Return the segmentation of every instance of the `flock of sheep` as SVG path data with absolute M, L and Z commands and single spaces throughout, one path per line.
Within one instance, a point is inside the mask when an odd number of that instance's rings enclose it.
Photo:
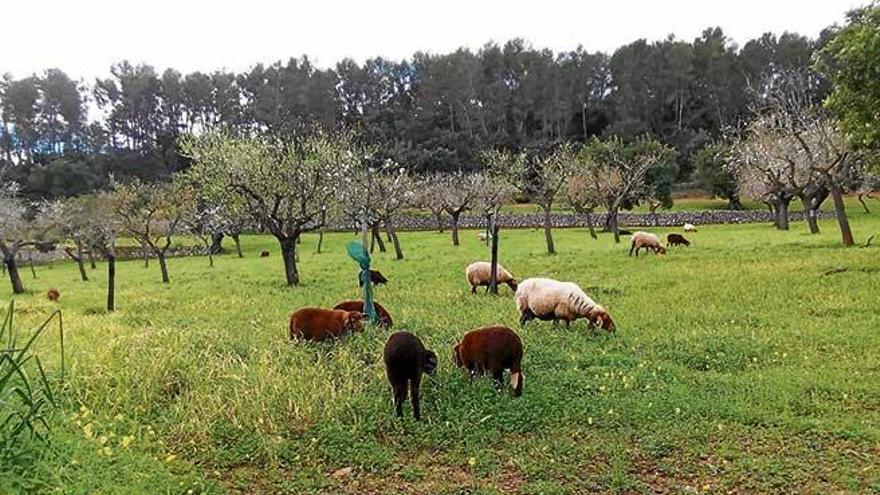
M 609 312 L 587 295 L 577 284 L 545 278 L 529 278 L 519 283 L 500 263 L 496 268 L 496 284 L 507 284 L 515 293 L 515 302 L 522 326 L 532 319 L 567 323 L 583 318 L 588 321 L 588 328 L 596 327 L 612 333 L 617 328 Z M 466 369 L 471 378 L 489 373 L 499 389 L 503 388 L 505 370 L 510 371 L 510 385 L 515 398 L 523 393 L 524 379 L 521 366 L 523 354 L 522 340 L 510 327 L 495 325 L 476 329 L 466 333 L 453 350 L 453 359 L 457 367 Z M 419 338 L 410 332 L 397 332 L 390 336 L 384 348 L 384 360 L 387 377 L 392 387 L 395 410 L 398 417 L 403 416 L 403 403 L 410 394 L 415 419 L 420 419 L 420 382 L 422 373 L 434 374 L 438 364 L 437 354 L 427 349 Z M 332 309 L 314 308 L 302 308 L 291 314 L 289 322 L 289 335 L 292 340 L 324 341 L 362 330 L 365 318 L 363 300 L 342 301 Z M 467 266 L 465 274 L 473 294 L 478 287 L 491 285 L 491 266 L 489 262 L 477 261 Z M 640 231 L 632 233 L 630 255 L 644 249 L 665 255 L 666 250 L 656 235 Z M 378 318 L 378 325 L 389 329 L 394 323 L 387 310 L 378 303 L 374 303 Z M 691 245 L 681 234 L 668 234 L 666 246 Z M 388 280 L 378 271 L 370 271 L 370 279 L 373 284 L 385 284 Z M 695 232 L 696 228 L 690 224 L 685 224 L 684 231 Z

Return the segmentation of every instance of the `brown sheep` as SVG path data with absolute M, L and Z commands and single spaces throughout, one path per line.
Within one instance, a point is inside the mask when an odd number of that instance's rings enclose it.
M 47 299 L 53 302 L 57 302 L 60 298 L 60 292 L 58 289 L 54 288 L 50 288 L 47 292 Z
M 359 312 L 364 313 L 364 302 L 361 300 L 346 300 L 335 305 L 333 309 Z M 393 322 L 387 310 L 377 302 L 374 301 L 374 307 L 379 318 L 378 325 L 383 327 L 390 328 L 393 326 Z
M 363 331 L 363 324 L 364 314 L 356 311 L 333 310 L 320 308 L 302 308 L 290 315 L 289 330 L 290 340 L 301 339 L 319 342 L 324 340 L 337 338 L 350 333 Z
M 381 272 L 374 270 L 369 270 L 370 280 L 373 286 L 387 284 L 388 280 Z M 359 277 L 359 286 L 363 287 L 363 282 Z
M 640 249 L 644 249 L 652 251 L 656 254 L 666 254 L 666 249 L 662 246 L 659 238 L 654 234 L 642 231 L 638 231 L 632 234 L 631 247 L 629 252 L 629 256 L 632 256 L 634 250 L 637 258 Z
M 270 252 L 266 250 L 265 250 L 261 252 L 260 255 L 261 258 L 265 258 L 270 256 Z
M 685 238 L 681 235 L 676 233 L 671 233 L 667 235 L 667 246 L 674 246 L 679 245 L 690 246 L 690 242 Z
M 478 286 L 485 286 L 488 290 L 491 277 L 491 265 L 489 262 L 479 261 L 470 264 L 466 268 L 466 276 L 468 281 L 471 286 L 471 293 L 475 294 Z M 517 282 L 513 276 L 501 265 L 497 263 L 496 280 L 498 284 L 506 283 L 511 290 L 516 291 L 517 287 Z
M 489 372 L 497 387 L 503 388 L 503 374 L 505 369 L 509 369 L 513 396 L 517 397 L 522 394 L 524 383 L 524 378 L 521 368 L 521 362 L 523 354 L 523 348 L 521 339 L 514 331 L 507 327 L 501 326 L 491 326 L 473 330 L 467 333 L 459 344 L 453 348 L 453 358 L 456 365 L 467 369 L 471 377 Z
M 392 387 L 393 393 L 393 400 L 397 417 L 403 417 L 403 404 L 407 396 L 407 388 L 409 388 L 413 407 L 413 415 L 416 420 L 420 420 L 420 383 L 422 373 L 432 374 L 436 371 L 437 363 L 437 357 L 434 352 L 426 349 L 418 337 L 408 332 L 397 332 L 389 337 L 384 348 L 384 360 L 387 377 Z

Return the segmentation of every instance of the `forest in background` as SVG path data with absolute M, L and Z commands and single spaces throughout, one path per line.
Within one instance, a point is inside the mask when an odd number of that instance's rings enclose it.
M 0 83 L 0 177 L 19 183 L 24 194 L 33 198 L 67 197 L 107 188 L 111 180 L 165 180 L 190 165 L 179 149 L 180 136 L 222 129 L 237 136 L 297 136 L 319 129 L 351 131 L 376 148 L 381 158 L 389 158 L 415 172 L 471 171 L 481 168 L 479 156 L 484 149 L 544 149 L 562 142 L 586 142 L 593 137 L 618 136 L 626 140 L 649 134 L 676 151 L 676 182 L 693 180 L 697 152 L 749 118 L 750 108 L 777 85 L 797 75 L 814 104 L 826 99 L 831 86 L 815 67 L 821 49 L 834 35 L 830 26 L 816 40 L 793 33 L 767 34 L 737 47 L 719 28 L 709 28 L 691 42 L 670 38 L 659 42 L 634 41 L 609 54 L 578 49 L 559 53 L 535 47 L 520 38 L 501 44 L 490 43 L 475 52 L 464 48 L 448 54 L 417 53 L 407 60 L 370 59 L 361 64 L 347 58 L 329 69 L 316 68 L 306 56 L 268 65 L 257 64 L 245 72 L 181 73 L 170 67 L 161 73 L 151 66 L 124 61 L 112 66 L 110 78 L 77 82 L 57 68 L 16 80 L 7 74 Z

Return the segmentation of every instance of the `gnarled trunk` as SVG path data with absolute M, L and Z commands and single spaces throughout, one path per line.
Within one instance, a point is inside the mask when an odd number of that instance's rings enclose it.
M 404 257 L 400 244 L 398 236 L 394 228 L 392 218 L 385 219 L 386 230 L 387 234 L 391 241 L 395 250 L 396 259 L 400 260 L 404 259 Z
M 233 238 L 236 248 L 237 254 L 239 258 L 243 258 L 243 255 L 241 247 L 240 238 L 240 234 L 231 234 L 232 239 Z
M 13 294 L 20 294 L 24 293 L 24 288 L 18 268 L 17 262 L 14 255 L 9 256 L 5 256 L 4 261 L 9 278 L 11 283 Z
M 286 280 L 288 286 L 298 285 L 299 281 L 299 276 L 296 264 L 296 244 L 299 236 L 298 233 L 295 237 L 287 238 L 277 237 L 280 245 L 282 257 L 284 264 Z
M 451 213 L 452 225 L 452 243 L 455 247 L 460 245 L 459 236 L 459 224 L 461 213 L 461 211 L 456 211 Z
M 552 217 L 551 210 L 551 204 L 543 205 L 544 215 L 544 230 L 547 249 L 549 254 L 555 254 L 556 252 L 551 230 Z
M 592 217 L 592 211 L 585 211 L 585 221 L 587 225 L 590 237 L 594 239 L 598 238 L 593 224 Z
M 168 274 L 166 256 L 164 250 L 160 250 L 157 254 L 159 264 L 162 278 L 162 283 L 169 283 L 170 279 Z
M 95 259 L 94 252 L 92 248 L 89 248 L 88 253 L 89 260 L 91 269 L 96 269 L 97 267 Z
M 835 210 L 842 238 L 842 242 L 844 246 L 851 246 L 854 244 L 854 240 L 845 209 L 845 205 L 843 201 L 843 195 L 839 184 L 832 184 L 831 193 L 835 207 Z
M 778 230 L 789 230 L 789 225 L 788 210 L 791 199 L 779 199 L 773 204 L 775 215 L 775 224 Z
M 386 248 L 384 242 L 381 237 L 379 230 L 378 222 L 372 225 L 371 228 L 372 237 L 371 239 L 370 252 L 372 253 L 375 245 L 378 245 L 379 249 L 382 253 L 386 252 Z
M 608 224 L 609 228 L 613 234 L 614 242 L 619 245 L 620 242 L 620 235 L 618 221 L 618 208 L 614 207 L 608 211 Z

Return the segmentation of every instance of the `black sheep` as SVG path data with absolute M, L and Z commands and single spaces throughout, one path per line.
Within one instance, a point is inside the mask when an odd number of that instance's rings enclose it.
M 671 233 L 667 235 L 667 246 L 674 246 L 679 245 L 690 246 L 690 242 L 685 238 L 681 235 L 676 233 Z
M 382 285 L 388 282 L 387 278 L 380 272 L 375 270 L 369 270 L 369 274 L 372 285 Z M 359 278 L 359 286 L 363 287 L 363 280 Z
M 437 357 L 435 353 L 426 349 L 418 337 L 408 332 L 397 332 L 390 336 L 384 348 L 384 360 L 388 379 L 392 387 L 394 403 L 397 417 L 403 417 L 403 403 L 406 399 L 408 385 L 411 393 L 414 419 L 420 420 L 420 382 L 422 373 L 434 374 L 437 366 Z

